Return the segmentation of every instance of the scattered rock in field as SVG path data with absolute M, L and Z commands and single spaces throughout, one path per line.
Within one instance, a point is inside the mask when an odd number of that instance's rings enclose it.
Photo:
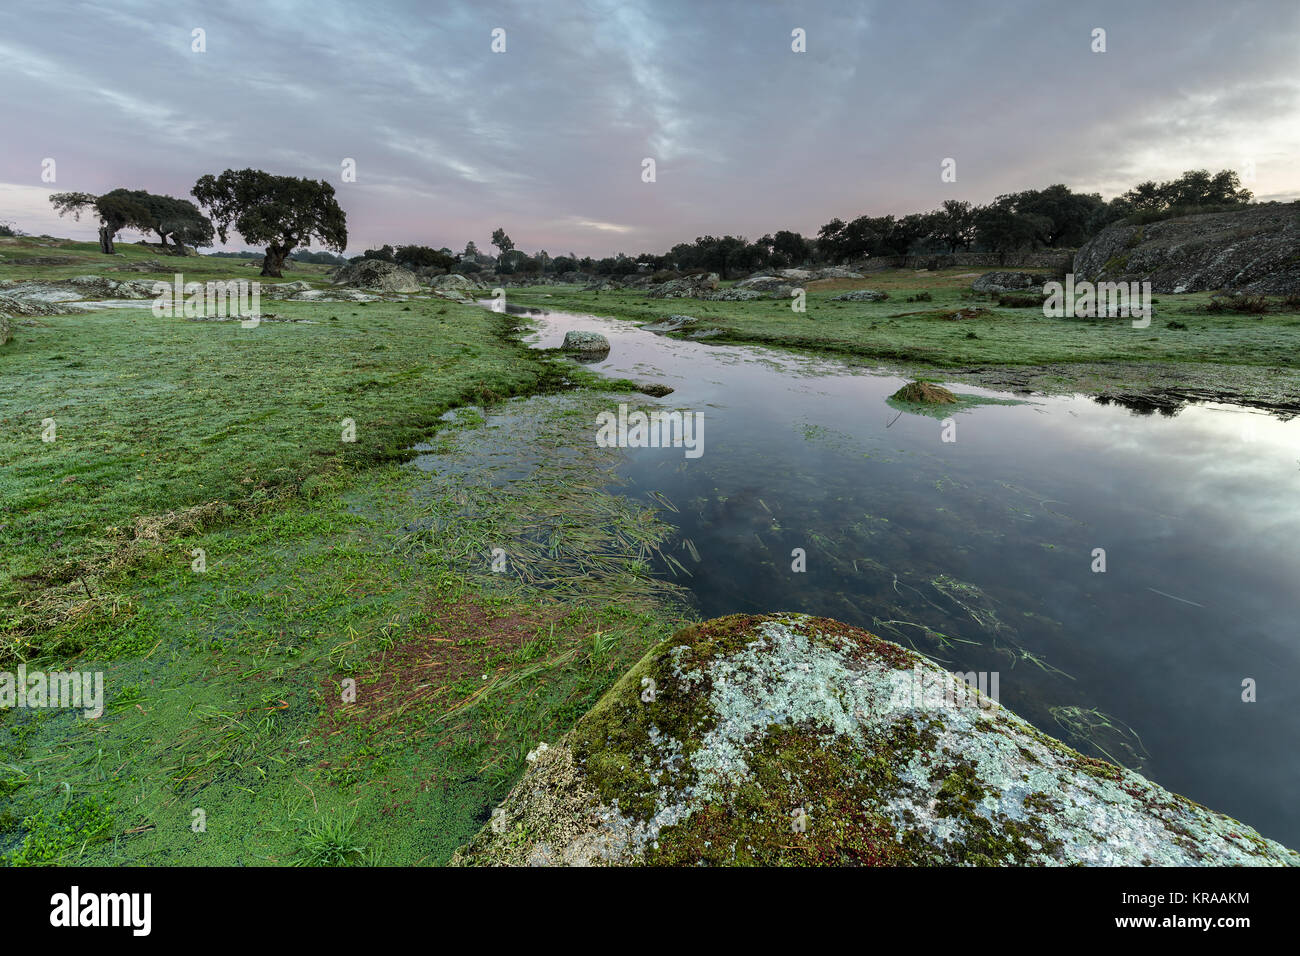
M 849 279 L 859 279 L 864 277 L 863 274 L 847 266 L 831 266 L 822 268 L 816 271 L 815 276 L 816 279 L 830 279 L 834 278 Z
M 953 393 L 943 387 L 922 381 L 915 381 L 904 386 L 890 397 L 894 400 L 917 404 L 957 404 L 957 398 Z
M 11 318 L 0 311 L 0 346 L 8 343 L 12 339 L 13 325 Z
M 719 279 L 717 273 L 708 273 L 670 280 L 650 286 L 646 289 L 646 295 L 652 298 L 680 298 L 691 297 L 702 298 L 704 293 L 712 292 L 718 288 Z
M 855 302 L 862 301 L 871 302 L 888 300 L 889 296 L 887 292 L 865 289 L 847 292 L 833 297 L 831 301 L 851 301 Z
M 733 288 L 738 289 L 746 289 L 769 293 L 776 292 L 788 295 L 790 290 L 795 287 L 787 279 L 769 275 L 761 275 L 752 277 L 736 282 Z
M 1037 286 L 1041 287 L 1045 281 L 1043 276 L 1025 272 L 1005 271 L 992 271 L 979 276 L 972 284 L 972 290 L 979 292 L 988 292 L 997 293 L 1024 290 Z
M 409 294 L 422 291 L 422 287 L 418 278 L 415 274 L 396 264 L 373 259 L 364 259 L 339 268 L 332 278 L 333 283 L 387 293 Z
M 606 337 L 598 333 L 587 331 L 569 330 L 565 335 L 561 348 L 565 351 L 583 353 L 598 353 L 609 352 L 610 344 Z
M 434 277 L 431 282 L 431 287 L 435 290 L 449 291 L 484 290 L 489 287 L 480 280 L 468 278 L 458 274 L 449 274 Z
M 301 292 L 311 291 L 312 287 L 309 283 L 303 280 L 296 280 L 291 282 L 283 283 L 260 284 L 260 292 L 269 298 L 284 299 Z
M 772 298 L 773 294 L 753 289 L 733 288 L 721 289 L 700 294 L 698 298 L 710 301 L 748 301 Z
M 296 301 L 331 303 L 344 302 L 367 302 L 383 300 L 382 296 L 364 292 L 358 289 L 336 289 L 330 290 L 310 289 L 281 297 L 289 300 Z
M 453 865 L 1059 865 L 1148 866 L 1300 865 L 1300 854 L 1123 768 L 1081 754 L 1025 722 L 938 665 L 909 650 L 833 619 L 780 615 L 734 615 L 687 628 L 660 643 L 618 681 L 563 739 L 538 754 L 485 827 L 452 860 Z
M 82 309 L 44 300 L 32 298 L 19 298 L 11 296 L 7 288 L 0 295 L 0 313 L 11 317 L 24 316 L 47 316 L 71 314 L 81 314 Z
M 687 338 L 694 340 L 708 339 L 719 336 L 723 334 L 723 330 L 716 328 L 709 328 L 693 331 L 687 334 Z

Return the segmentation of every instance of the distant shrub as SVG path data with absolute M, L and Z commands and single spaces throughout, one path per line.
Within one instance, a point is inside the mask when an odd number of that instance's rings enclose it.
M 906 298 L 905 302 L 927 302 L 932 301 L 932 296 L 930 292 L 926 291 L 922 291 Z
M 1262 314 L 1268 311 L 1269 304 L 1265 296 L 1240 293 L 1213 296 L 1206 307 L 1207 311 L 1213 313 L 1231 313 Z
M 997 303 L 1000 307 L 1009 308 L 1040 308 L 1045 300 L 1041 294 L 1003 293 L 998 295 Z
M 1300 311 L 1300 294 L 1292 293 L 1282 298 L 1279 304 L 1283 311 Z

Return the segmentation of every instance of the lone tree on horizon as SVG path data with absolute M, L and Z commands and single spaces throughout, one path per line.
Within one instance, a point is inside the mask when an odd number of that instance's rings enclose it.
M 232 228 L 249 243 L 267 245 L 260 275 L 281 278 L 284 260 L 296 248 L 318 239 L 327 250 L 342 252 L 347 244 L 346 217 L 334 197 L 334 187 L 327 182 L 272 174 L 250 168 L 237 171 L 228 169 L 218 176 L 204 175 L 196 183 L 191 193 L 209 213 L 223 244 Z
M 514 243 L 505 232 L 503 227 L 498 227 L 493 233 L 491 239 L 491 243 L 498 248 L 503 258 L 509 252 L 514 249 Z

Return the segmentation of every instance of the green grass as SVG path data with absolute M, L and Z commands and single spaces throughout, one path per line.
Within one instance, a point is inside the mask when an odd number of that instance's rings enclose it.
M 36 639 L 48 640 L 50 629 L 113 605 L 119 594 L 104 577 L 110 567 L 128 560 L 157 525 L 181 527 L 255 514 L 285 497 L 312 496 L 337 485 L 348 473 L 407 456 L 406 448 L 426 435 L 448 408 L 545 388 L 559 375 L 501 336 L 503 318 L 472 307 L 417 301 L 408 313 L 398 303 L 318 304 L 284 302 L 263 309 L 305 322 L 267 322 L 247 330 L 235 322 L 201 322 L 154 317 L 146 310 L 118 310 L 45 318 L 35 327 L 22 326 L 3 356 L 6 395 L 0 405 L 0 494 L 9 506 L 0 526 L 1 659 L 39 655 Z M 344 442 L 344 419 L 355 422 L 355 442 Z M 43 422 L 55 421 L 54 441 L 42 441 Z
M 367 304 L 263 303 L 263 310 L 303 322 L 223 323 L 153 318 L 146 308 L 40 318 L 0 352 L 0 492 L 9 506 L 0 524 L 4 664 L 103 672 L 107 711 L 96 721 L 60 710 L 0 710 L 0 854 L 8 864 L 438 864 L 470 838 L 521 771 L 529 749 L 563 734 L 630 662 L 684 619 L 672 587 L 649 577 L 649 560 L 668 533 L 652 512 L 612 492 L 614 454 L 579 442 L 579 454 L 555 454 L 604 407 L 628 397 L 590 389 L 587 372 L 522 346 L 509 335 L 510 317 L 434 300 Z M 431 441 L 424 473 L 406 463 L 420 441 Z M 504 574 L 490 567 L 493 546 L 510 555 Z M 341 419 L 355 419 L 356 443 L 342 442 Z M 58 423 L 55 442 L 40 441 L 45 417 Z M 443 422 L 444 411 L 485 406 Z M 519 472 L 499 480 L 502 462 Z
M 188 282 L 232 278 L 257 279 L 261 271 L 244 264 L 249 260 L 199 255 L 181 257 L 162 254 L 157 249 L 137 244 L 133 232 L 130 240 L 116 242 L 116 255 L 104 256 L 96 242 L 76 242 L 49 237 L 22 237 L 0 238 L 0 279 L 31 279 L 56 280 L 91 274 L 120 279 L 171 280 L 176 271 L 184 273 Z M 289 282 L 302 279 L 317 285 L 328 284 L 326 273 L 331 267 L 323 264 L 293 263 L 281 279 L 263 280 L 270 282 Z M 141 263 L 154 259 L 165 267 L 162 271 L 144 273 L 110 271 L 120 267 Z M 68 264 L 56 265 L 11 264 L 15 261 L 34 257 L 58 257 L 72 259 Z
M 433 299 L 362 304 L 262 302 L 278 319 L 257 326 L 154 318 L 146 308 L 46 317 L 21 325 L 0 353 L 0 497 L 0 670 L 24 660 L 37 667 L 103 671 L 107 712 L 96 721 L 58 710 L 0 710 L 0 853 L 8 864 L 425 864 L 444 862 L 480 828 L 541 740 L 558 740 L 635 659 L 688 618 L 672 585 L 649 577 L 650 561 L 669 533 L 653 512 L 615 493 L 614 453 L 580 440 L 598 411 L 621 399 L 580 368 L 523 347 L 508 333 L 514 318 Z M 1044 318 L 1017 309 L 952 323 L 934 314 L 968 304 L 961 275 L 897 273 L 812 289 L 806 316 L 781 302 L 710 303 L 558 289 L 511 290 L 513 300 L 642 320 L 683 311 L 722 326 L 731 339 L 957 369 L 961 364 L 1152 360 L 1180 363 L 1288 364 L 1300 337 L 1300 317 L 1207 314 L 1203 297 L 1163 297 L 1151 329 Z M 69 266 L 0 266 L 0 278 L 55 278 L 106 271 L 95 245 L 0 241 L 0 256 L 76 254 Z M 252 275 L 235 260 L 171 259 L 189 280 Z M 885 287 L 893 298 L 882 304 L 829 303 L 838 288 Z M 123 261 L 159 257 L 155 251 L 122 243 Z M 428 447 L 420 472 L 407 461 L 419 442 Z M 356 442 L 343 442 L 343 419 L 354 420 Z M 56 422 L 55 441 L 41 441 L 44 420 Z M 901 300 L 922 289 L 933 294 L 923 305 Z M 492 570 L 495 548 L 508 557 L 505 571 Z M 1176 314 L 1187 330 L 1163 327 Z
M 1216 364 L 1290 369 L 1300 348 L 1300 312 L 1282 307 L 1263 316 L 1208 313 L 1210 294 L 1158 295 L 1150 328 L 1135 330 L 1127 319 L 1056 319 L 1043 317 L 1041 310 L 997 307 L 996 297 L 979 296 L 969 291 L 973 273 L 968 268 L 931 272 L 892 269 L 860 280 L 825 280 L 808 284 L 807 312 L 795 313 L 787 301 L 714 302 L 688 299 L 654 300 L 634 291 L 584 292 L 575 287 L 553 286 L 511 289 L 507 297 L 513 304 L 583 312 L 639 321 L 657 321 L 673 313 L 686 313 L 725 333 L 711 342 L 744 342 L 830 353 L 857 359 L 947 369 L 975 366 L 1044 366 L 1062 363 L 1164 363 L 1178 365 Z M 887 291 L 891 299 L 877 303 L 831 301 L 834 296 L 859 287 Z M 974 318 L 953 320 L 946 315 L 976 305 L 989 310 Z M 907 296 L 929 292 L 930 301 L 908 303 Z M 1170 320 L 1187 326 L 1183 329 L 1165 327 Z

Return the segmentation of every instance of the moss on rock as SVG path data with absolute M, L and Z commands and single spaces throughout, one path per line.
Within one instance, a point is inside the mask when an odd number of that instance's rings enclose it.
M 734 615 L 687 628 L 656 647 L 623 676 L 562 742 L 534 753 L 532 766 L 480 833 L 452 862 L 461 865 L 631 864 L 668 865 L 1296 865 L 1300 856 L 1227 817 L 1166 791 L 1131 771 L 1086 758 L 971 690 L 957 677 L 909 650 L 837 621 L 800 615 Z
M 919 404 L 957 404 L 957 398 L 952 392 L 940 386 L 924 381 L 914 381 L 902 387 L 890 397 L 895 401 Z

